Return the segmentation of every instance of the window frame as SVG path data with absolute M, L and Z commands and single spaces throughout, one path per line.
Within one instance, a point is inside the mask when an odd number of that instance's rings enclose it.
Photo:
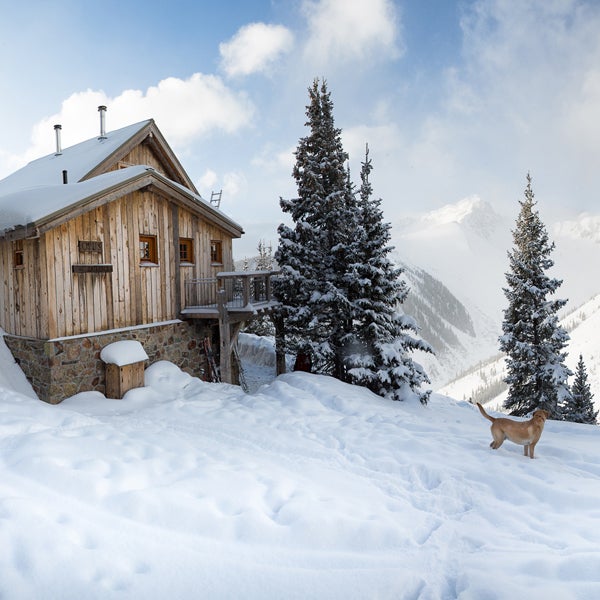
M 13 241 L 13 268 L 20 269 L 24 268 L 25 264 L 24 251 L 24 239 L 18 239 Z
M 151 266 L 158 265 L 157 237 L 152 235 L 140 234 L 138 247 L 140 266 Z M 142 244 L 147 244 L 147 253 L 146 251 L 147 258 L 142 256 Z
M 195 263 L 194 256 L 194 243 L 192 238 L 179 237 L 179 258 L 180 264 L 185 266 L 189 265 L 193 265 Z M 185 248 L 185 252 L 186 256 L 184 257 L 182 253 L 182 246 L 186 247 Z
M 222 240 L 211 240 L 210 245 L 210 253 L 211 265 L 223 265 L 223 244 Z

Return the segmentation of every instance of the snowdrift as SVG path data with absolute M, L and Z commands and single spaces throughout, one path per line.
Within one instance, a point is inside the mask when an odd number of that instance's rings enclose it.
M 534 460 L 522 456 L 522 448 L 508 443 L 492 452 L 488 424 L 472 405 L 434 394 L 429 405 L 385 401 L 363 389 L 325 377 L 296 372 L 282 376 L 250 395 L 235 386 L 205 383 L 186 375 L 170 363 L 154 363 L 146 373 L 146 387 L 128 392 L 123 401 L 108 400 L 98 393 L 81 394 L 52 407 L 14 391 L 0 389 L 0 597 L 6 600 L 30 598 L 212 598 L 442 599 L 591 598 L 600 596 L 600 467 L 597 460 L 600 428 L 548 421 Z

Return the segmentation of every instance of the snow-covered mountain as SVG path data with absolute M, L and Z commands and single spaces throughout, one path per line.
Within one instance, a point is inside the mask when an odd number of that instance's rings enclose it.
M 414 358 L 425 367 L 434 388 L 450 380 L 472 365 L 474 356 L 488 356 L 495 344 L 498 336 L 496 322 L 472 305 L 469 309 L 439 280 L 423 269 L 403 264 L 404 271 L 403 276 L 411 289 L 402 306 L 402 311 L 413 317 L 419 326 L 419 333 L 434 349 L 435 355 L 421 353 Z
M 506 302 L 501 288 L 505 285 L 505 272 L 508 267 L 507 253 L 512 247 L 512 230 L 515 225 L 516 213 L 511 217 L 501 215 L 488 203 L 475 195 L 428 213 L 408 217 L 393 224 L 393 240 L 399 260 L 423 269 L 443 283 L 467 308 L 476 307 L 492 318 L 499 319 Z M 569 300 L 570 311 L 600 292 L 600 282 L 596 277 L 600 267 L 600 217 L 584 213 L 575 219 L 556 223 L 544 221 L 551 239 L 556 245 L 552 258 L 556 264 L 552 274 L 564 280 L 558 295 Z
M 496 213 L 490 205 L 477 197 L 471 197 L 433 212 L 408 218 L 394 224 L 393 230 L 396 261 L 406 264 L 405 277 L 411 288 L 405 307 L 406 312 L 413 315 L 422 327 L 422 336 L 433 344 L 437 352 L 437 358 L 425 357 L 421 362 L 428 368 L 434 388 L 459 398 L 482 394 L 482 399 L 488 400 L 501 394 L 501 375 L 503 360 L 497 356 L 503 309 L 506 303 L 502 289 L 505 284 L 505 272 L 508 267 L 507 251 L 511 249 L 514 221 Z M 565 326 L 572 331 L 569 349 L 569 366 L 573 369 L 581 352 L 590 373 L 600 373 L 600 352 L 594 345 L 594 332 L 600 324 L 600 316 L 596 317 L 600 282 L 596 274 L 600 272 L 600 217 L 582 213 L 577 219 L 546 225 L 551 239 L 556 245 L 553 257 L 555 264 L 552 274 L 564 280 L 557 296 L 570 300 L 563 312 Z M 467 312 L 457 322 L 457 304 Z M 447 383 L 460 376 L 462 380 L 458 388 Z M 426 305 L 435 317 L 420 309 Z M 460 326 L 469 319 L 471 327 Z
M 502 297 L 501 289 L 504 283 L 504 274 L 507 264 L 506 253 L 511 243 L 511 221 L 497 214 L 490 205 L 474 195 L 430 213 L 410 216 L 393 224 L 392 236 L 397 255 L 400 261 L 419 267 L 443 283 L 470 311 L 477 309 L 497 320 L 501 313 Z
M 404 276 L 411 289 L 403 307 L 406 313 L 414 316 L 421 329 L 421 336 L 434 346 L 436 356 L 420 356 L 416 358 L 425 366 L 435 389 L 450 381 L 479 361 L 488 357 L 495 351 L 500 332 L 503 294 L 502 289 L 507 252 L 511 239 L 510 222 L 496 213 L 489 204 L 476 197 L 470 197 L 425 214 L 411 216 L 393 224 L 394 259 L 405 268 Z

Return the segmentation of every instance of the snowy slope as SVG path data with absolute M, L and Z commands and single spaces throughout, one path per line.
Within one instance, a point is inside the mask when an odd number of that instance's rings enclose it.
M 152 365 L 146 373 L 146 388 L 130 391 L 122 401 L 107 400 L 97 393 L 81 394 L 53 407 L 4 388 L 0 394 L 0 596 L 5 600 L 40 598 L 80 599 L 143 598 L 280 599 L 437 599 L 594 598 L 600 596 L 600 531 L 597 526 L 600 499 L 600 471 L 597 461 L 600 427 L 548 422 L 534 461 L 524 457 L 520 448 L 508 443 L 497 451 L 489 449 L 489 425 L 471 405 L 435 395 L 428 406 L 385 401 L 360 388 L 349 386 L 327 377 L 299 373 L 284 375 L 247 396 L 237 386 L 203 383 L 165 362 Z
M 600 329 L 600 294 L 599 294 L 563 318 L 560 323 L 569 332 L 570 340 L 567 350 L 567 365 L 574 373 L 580 354 L 582 355 L 588 375 L 588 381 L 593 394 L 596 409 L 600 409 L 600 337 L 598 333 Z M 472 399 L 497 407 L 501 406 L 505 396 L 505 386 L 502 382 L 505 375 L 505 361 L 502 355 L 497 354 L 478 364 L 464 373 L 459 377 L 440 388 L 439 392 L 460 399 Z

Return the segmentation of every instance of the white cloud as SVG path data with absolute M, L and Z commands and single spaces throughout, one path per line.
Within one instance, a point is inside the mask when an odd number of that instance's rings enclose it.
M 210 200 L 212 193 L 218 194 L 221 193 L 223 201 L 230 207 L 235 200 L 244 196 L 248 189 L 248 182 L 246 177 L 242 172 L 234 171 L 230 171 L 219 174 L 211 169 L 207 169 L 201 177 L 197 181 L 197 186 L 200 193 L 204 199 Z
M 362 125 L 347 128 L 342 131 L 342 137 L 344 149 L 348 152 L 352 163 L 357 164 L 364 161 L 365 153 L 365 144 L 369 145 L 371 159 L 375 156 L 397 155 L 401 147 L 401 143 L 402 137 L 397 126 L 393 123 L 388 123 L 384 125 L 376 125 L 372 126 Z
M 149 88 L 144 92 L 140 90 L 126 90 L 116 97 L 110 98 L 102 91 L 90 90 L 74 93 L 62 103 L 61 109 L 58 113 L 43 119 L 33 127 L 30 147 L 24 155 L 5 158 L 5 164 L 11 169 L 16 168 L 31 160 L 52 152 L 55 147 L 53 124 L 62 124 L 62 146 L 66 147 L 99 134 L 99 119 L 96 106 L 104 105 L 108 107 L 106 118 L 106 129 L 110 131 L 149 118 L 154 118 L 170 144 L 180 148 L 216 130 L 233 133 L 250 124 L 254 111 L 253 105 L 244 94 L 232 92 L 219 77 L 197 73 L 186 79 L 170 77 Z
M 247 181 L 245 177 L 242 173 L 234 172 L 229 172 L 224 174 L 223 179 L 223 196 L 227 198 L 234 198 L 247 188 Z
M 218 181 L 218 177 L 215 171 L 207 169 L 203 175 L 198 179 L 197 186 L 199 190 L 205 190 L 215 191 L 215 188 Z
M 381 56 L 388 58 L 397 58 L 403 53 L 404 49 L 399 33 L 400 22 L 398 12 L 391 0 L 308 0 L 304 0 L 303 11 L 308 21 L 309 37 L 305 50 L 307 58 L 312 62 L 319 64 L 362 61 Z
M 420 173 L 427 172 L 430 179 L 444 181 L 446 193 L 454 198 L 476 192 L 486 195 L 488 201 L 515 202 L 515 190 L 520 193 L 526 172 L 530 169 L 539 197 L 554 204 L 575 203 L 573 209 L 585 209 L 581 180 L 600 186 L 600 127 L 600 35 L 600 10 L 597 4 L 568 0 L 532 0 L 522 3 L 506 0 L 481 0 L 467 6 L 461 24 L 463 33 L 462 62 L 447 70 L 445 83 L 437 96 L 440 104 L 419 125 L 408 148 L 407 160 Z M 425 181 L 419 188 L 413 185 L 418 194 L 430 194 L 429 181 Z
M 222 58 L 222 67 L 229 76 L 247 75 L 258 72 L 265 72 L 281 55 L 290 51 L 293 45 L 293 36 L 290 30 L 281 25 L 273 25 L 262 23 L 251 23 L 243 27 L 227 42 L 220 44 L 219 48 Z
M 296 146 L 291 146 L 282 150 L 274 150 L 270 147 L 265 149 L 259 154 L 252 159 L 252 165 L 258 169 L 272 173 L 284 170 L 291 178 L 291 174 L 295 160 L 295 156 Z
M 571 142 L 580 160 L 587 165 L 587 172 L 597 174 L 600 157 L 600 69 L 591 69 L 583 78 L 579 92 L 568 110 L 565 121 L 566 136 Z

